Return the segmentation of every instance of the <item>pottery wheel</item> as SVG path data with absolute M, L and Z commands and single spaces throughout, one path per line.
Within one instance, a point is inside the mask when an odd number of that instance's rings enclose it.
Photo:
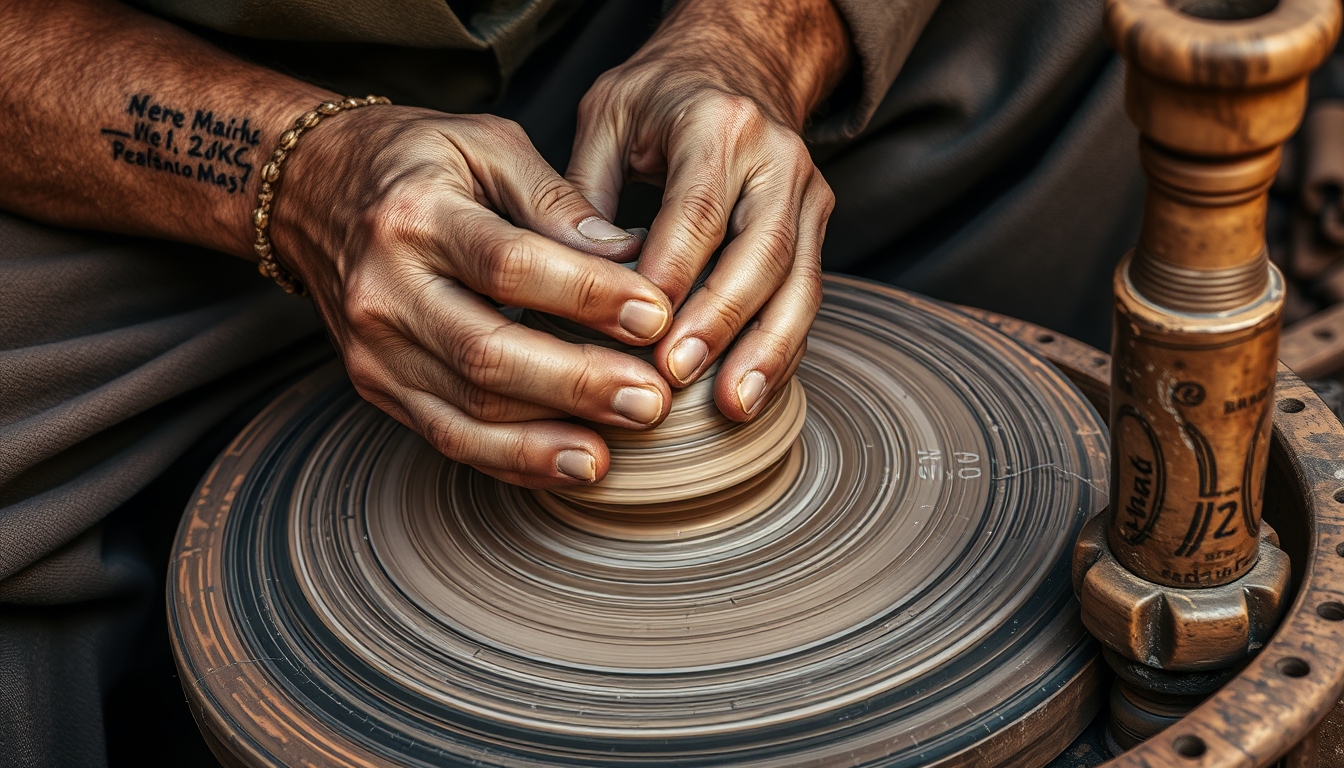
M 1099 417 L 1059 372 L 993 329 L 934 302 L 858 281 L 827 278 L 825 299 L 796 378 L 807 406 L 782 448 L 763 452 L 755 474 L 712 492 L 714 516 L 654 505 L 632 516 L 603 500 L 520 490 L 453 463 L 356 395 L 335 364 L 308 376 L 259 415 L 208 473 L 180 529 L 169 589 L 171 629 L 185 690 L 216 753 L 233 765 L 575 765 L 1042 765 L 1069 743 L 1099 707 L 1096 650 L 1079 623 L 1069 581 L 1069 556 L 1080 524 L 1104 505 L 1106 437 Z

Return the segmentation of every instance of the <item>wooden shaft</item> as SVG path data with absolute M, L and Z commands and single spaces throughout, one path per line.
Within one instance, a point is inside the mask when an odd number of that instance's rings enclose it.
M 1270 276 L 1264 233 L 1269 188 L 1278 169 L 1281 147 L 1233 158 L 1212 161 L 1180 155 L 1146 139 L 1141 144 L 1140 153 L 1149 181 L 1143 224 L 1130 275 L 1141 295 L 1166 309 L 1195 313 L 1234 311 L 1252 303 L 1266 291 Z
M 1308 74 L 1328 56 L 1340 29 L 1340 0 L 1106 0 L 1106 32 L 1111 43 L 1127 61 L 1126 108 L 1142 135 L 1141 156 L 1150 183 L 1139 243 L 1117 268 L 1111 409 L 1112 471 L 1109 543 L 1117 559 L 1134 574 L 1158 584 L 1192 588 L 1217 586 L 1239 578 L 1256 564 L 1283 293 L 1281 277 L 1267 259 L 1264 231 L 1268 189 L 1278 169 L 1282 144 L 1302 121 Z

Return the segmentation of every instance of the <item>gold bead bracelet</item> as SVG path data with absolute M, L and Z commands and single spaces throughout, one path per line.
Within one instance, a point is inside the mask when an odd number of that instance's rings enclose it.
M 371 95 L 364 98 L 349 97 L 339 101 L 327 101 L 299 117 L 291 128 L 283 133 L 270 159 L 260 170 L 262 182 L 258 198 L 258 205 L 253 214 L 255 233 L 254 249 L 259 257 L 258 269 L 260 273 L 271 278 L 288 293 L 303 296 L 308 295 L 304 284 L 278 263 L 267 232 L 275 194 L 284 161 L 294 149 L 300 137 L 307 131 L 317 126 L 323 119 L 351 109 L 378 104 L 391 104 L 390 99 Z

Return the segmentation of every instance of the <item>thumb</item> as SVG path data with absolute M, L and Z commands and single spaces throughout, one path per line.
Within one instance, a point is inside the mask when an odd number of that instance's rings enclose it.
M 624 178 L 623 140 L 606 117 L 592 108 L 581 108 L 578 128 L 570 161 L 565 174 L 570 183 L 584 195 L 607 220 L 614 219 Z
M 619 262 L 633 261 L 638 255 L 643 245 L 643 233 L 626 231 L 611 223 L 614 207 L 610 215 L 603 215 L 579 189 L 557 173 L 541 156 L 519 126 L 509 121 L 485 120 L 470 136 L 474 157 L 467 158 L 492 203 L 517 226 L 531 230 L 552 240 L 580 251 Z
M 516 193 L 508 196 L 513 200 L 506 211 L 515 224 L 534 231 L 577 250 L 619 262 L 629 262 L 637 258 L 642 248 L 646 230 L 625 230 L 611 223 L 611 216 L 603 215 L 577 187 L 559 175 L 537 155 L 535 165 L 519 170 L 512 183 L 506 181 L 506 186 L 516 186 Z

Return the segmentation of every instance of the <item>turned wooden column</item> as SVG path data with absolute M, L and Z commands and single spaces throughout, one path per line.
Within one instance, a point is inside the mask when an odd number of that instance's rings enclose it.
M 1106 37 L 1127 61 L 1126 109 L 1141 134 L 1140 154 L 1149 182 L 1141 239 L 1116 269 L 1110 424 L 1112 459 L 1109 518 L 1089 525 L 1075 555 L 1075 577 L 1087 626 L 1102 640 L 1120 681 L 1112 702 L 1111 737 L 1124 748 L 1161 730 L 1218 685 L 1267 640 L 1283 608 L 1289 585 L 1289 563 L 1261 522 L 1284 279 L 1268 260 L 1264 232 L 1269 188 L 1279 167 L 1282 144 L 1300 125 L 1306 103 L 1308 74 L 1329 55 L 1340 26 L 1340 0 L 1106 0 Z

